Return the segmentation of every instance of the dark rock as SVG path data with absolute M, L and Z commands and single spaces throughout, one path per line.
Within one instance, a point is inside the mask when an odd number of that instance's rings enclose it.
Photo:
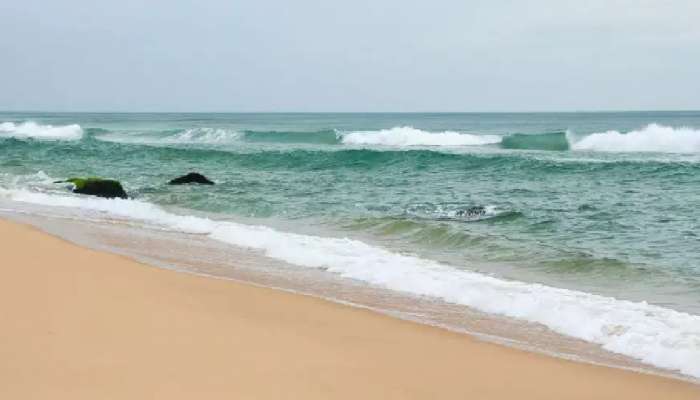
M 482 206 L 474 206 L 466 209 L 460 210 L 459 210 L 454 214 L 458 217 L 463 217 L 472 218 L 484 216 L 486 213 L 486 209 Z
M 215 184 L 203 175 L 198 173 L 192 172 L 182 176 L 174 179 L 169 182 L 170 185 L 190 184 L 191 183 L 211 185 Z
M 119 181 L 114 180 L 89 177 L 91 178 L 72 178 L 56 183 L 65 182 L 73 183 L 73 192 L 76 193 L 90 195 L 107 198 L 128 198 L 127 195 Z

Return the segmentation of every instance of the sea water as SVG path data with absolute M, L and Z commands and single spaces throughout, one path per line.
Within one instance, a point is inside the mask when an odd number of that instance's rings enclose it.
M 378 288 L 469 307 L 480 312 L 543 325 L 555 332 L 600 345 L 604 349 L 700 378 L 700 112 L 626 112 L 616 113 L 426 114 L 98 114 L 0 113 L 0 199 L 11 204 L 31 204 L 78 210 L 154 226 L 164 231 L 201 235 L 229 247 L 249 249 L 299 269 L 315 270 Z M 120 179 L 132 200 L 109 200 L 72 195 L 67 185 L 52 182 L 74 176 L 98 176 Z M 218 183 L 213 186 L 169 186 L 167 181 L 190 171 L 198 171 Z

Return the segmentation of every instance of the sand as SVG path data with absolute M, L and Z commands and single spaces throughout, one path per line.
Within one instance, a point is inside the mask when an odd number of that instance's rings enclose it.
M 700 399 L 700 385 L 639 373 L 573 362 L 478 341 L 474 338 L 306 296 L 155 268 L 118 256 L 82 248 L 23 225 L 0 221 L 0 399 L 434 399 L 438 398 L 485 399 Z

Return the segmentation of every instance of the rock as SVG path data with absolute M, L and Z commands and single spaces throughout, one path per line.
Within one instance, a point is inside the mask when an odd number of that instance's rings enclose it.
M 460 210 L 459 210 L 454 214 L 458 217 L 466 217 L 471 218 L 484 216 L 486 213 L 486 209 L 482 206 L 474 206 L 466 209 Z
M 195 172 L 191 172 L 183 176 L 181 176 L 170 181 L 169 184 L 172 185 L 188 184 L 192 183 L 201 184 L 211 185 L 215 184 L 207 178 L 205 176 Z
M 128 198 L 128 197 L 120 182 L 115 180 L 105 179 L 92 177 L 88 178 L 71 178 L 64 181 L 59 181 L 56 183 L 67 182 L 74 184 L 73 192 L 76 193 L 90 195 L 107 198 Z

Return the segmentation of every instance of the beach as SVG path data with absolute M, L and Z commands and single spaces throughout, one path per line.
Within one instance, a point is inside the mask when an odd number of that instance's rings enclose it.
M 151 267 L 117 255 L 85 249 L 27 226 L 0 220 L 0 235 L 2 239 L 0 309 L 4 327 L 0 333 L 0 397 L 9 399 L 180 398 L 307 398 L 351 398 L 608 399 L 700 399 L 700 386 L 674 379 L 569 361 L 483 342 L 468 336 L 310 297 L 219 279 L 208 278 Z
M 0 327 L 0 400 L 31 399 L 581 399 L 700 399 L 700 106 L 697 83 L 700 2 L 543 2 L 410 2 L 289 2 L 229 1 L 152 3 L 36 2 L 10 0 L 2 6 L 0 78 Z
M 681 377 L 700 378 L 700 260 L 695 188 L 700 184 L 699 112 L 507 113 L 69 113 L 0 112 L 0 216 L 26 223 L 87 248 L 121 254 L 151 265 L 275 287 L 377 310 L 400 318 L 470 334 L 486 340 L 566 358 Z M 75 183 L 91 177 L 118 180 L 123 188 L 116 200 L 72 193 Z M 172 185 L 168 182 L 191 171 L 202 174 L 215 185 Z

